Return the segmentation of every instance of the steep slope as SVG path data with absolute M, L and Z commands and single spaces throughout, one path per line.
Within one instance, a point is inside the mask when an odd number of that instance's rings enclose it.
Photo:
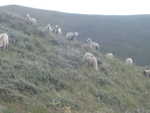
M 41 25 L 30 25 L 25 22 L 22 17 L 9 13 L 2 12 L 0 18 L 0 32 L 7 32 L 10 37 L 10 45 L 8 49 L 0 51 L 0 111 L 4 113 L 73 113 L 126 113 L 128 112 L 135 113 L 139 112 L 148 113 L 150 112 L 150 79 L 145 78 L 143 75 L 143 68 L 135 65 L 127 65 L 122 61 L 117 58 L 107 59 L 100 51 L 90 50 L 95 56 L 103 62 L 99 67 L 99 69 L 96 73 L 92 68 L 88 67 L 83 63 L 82 58 L 86 50 L 80 46 L 84 43 L 77 41 L 71 42 L 66 40 L 64 36 L 58 35 L 51 33 L 45 32 L 41 30 Z
M 150 16 L 148 15 L 143 15 L 123 16 L 115 16 L 95 15 L 87 15 L 69 14 L 51 11 L 41 10 L 18 6 L 12 6 L 0 7 L 1 11 L 5 11 L 24 16 L 25 14 L 30 13 L 32 16 L 37 18 L 41 23 L 41 24 L 45 24 L 45 25 L 49 23 L 58 24 L 62 27 L 64 31 L 78 31 L 80 32 L 80 36 L 79 40 L 83 41 L 89 37 L 90 37 L 97 41 L 102 43 L 104 48 L 103 47 L 103 51 L 109 51 L 115 53 L 117 56 L 125 58 L 130 56 L 134 57 L 137 64 L 144 65 L 149 65 L 150 61 L 149 57 L 150 57 L 149 51 L 150 45 L 149 46 L 150 41 L 149 37 L 150 37 L 149 31 L 150 27 Z

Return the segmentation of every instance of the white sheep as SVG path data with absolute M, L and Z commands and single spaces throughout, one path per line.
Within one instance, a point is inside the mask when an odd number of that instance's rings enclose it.
M 79 35 L 79 33 L 78 32 L 74 32 L 74 34 L 77 38 Z
M 113 53 L 107 53 L 105 56 L 108 58 L 113 58 L 114 57 Z
M 126 59 L 126 63 L 129 64 L 133 64 L 133 59 L 129 57 L 129 58 Z
M 60 27 L 57 29 L 58 33 L 58 34 L 62 34 L 62 29 Z
M 27 19 L 28 18 L 31 18 L 30 14 L 26 14 Z
M 62 29 L 57 25 L 53 26 L 51 26 L 51 32 L 54 32 L 56 34 L 62 34 Z
M 89 44 L 93 41 L 91 40 L 93 39 L 89 38 L 85 41 Z
M 53 32 L 53 28 L 51 24 L 48 24 L 46 27 L 46 28 L 49 32 Z
M 3 48 L 8 48 L 9 42 L 9 38 L 7 34 L 8 33 L 1 33 L 0 36 L 0 47 Z
M 54 25 L 48 24 L 46 27 L 46 29 L 50 32 L 52 32 L 56 34 L 62 34 L 63 33 L 62 30 L 58 25 Z
M 74 32 L 67 32 L 66 34 L 66 38 L 69 40 L 75 40 L 75 37 Z
M 92 39 L 88 38 L 86 42 L 89 44 L 91 49 L 95 48 L 93 49 L 99 49 L 100 47 L 99 43 L 92 41 Z
M 36 24 L 37 22 L 38 21 L 34 18 L 31 18 L 30 20 L 32 24 Z
M 144 76 L 146 77 L 150 77 L 150 69 L 145 69 L 144 72 Z
M 83 61 L 88 63 L 88 66 L 93 66 L 97 72 L 98 68 L 98 64 L 97 59 L 92 53 L 86 52 L 88 53 L 85 53 L 83 57 Z
M 28 21 L 32 24 L 36 24 L 37 23 L 37 19 L 31 17 L 30 14 L 27 14 L 26 17 L 27 21 Z
M 100 48 L 100 45 L 96 42 L 92 42 L 91 45 L 91 47 L 96 49 L 96 50 Z

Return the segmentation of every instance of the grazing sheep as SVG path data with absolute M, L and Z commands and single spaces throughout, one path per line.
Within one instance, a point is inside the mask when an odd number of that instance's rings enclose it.
M 93 48 L 97 50 L 98 48 L 99 50 L 100 46 L 97 42 L 92 41 L 92 39 L 88 38 L 86 42 L 89 44 L 91 49 Z
M 29 24 L 36 24 L 37 22 L 37 20 L 36 19 L 31 17 L 29 13 L 28 15 L 27 13 L 26 18 L 28 22 L 29 20 Z
M 9 38 L 7 34 L 5 33 L 1 33 L 0 36 L 0 48 L 8 48 L 9 42 Z
M 57 29 L 58 33 L 58 34 L 62 34 L 62 29 L 60 27 Z
M 54 29 L 53 25 L 49 24 L 46 26 L 46 30 L 50 31 L 48 32 L 53 32 L 54 30 Z
M 59 25 L 55 25 L 55 28 L 59 28 Z
M 98 65 L 97 58 L 91 53 L 87 52 L 87 54 L 86 52 L 83 58 L 83 62 L 84 61 L 88 63 L 88 66 L 90 66 L 90 65 L 94 67 L 97 72 L 98 68 Z
M 62 30 L 58 25 L 54 25 L 56 26 L 53 26 L 53 31 L 51 32 L 54 32 L 56 34 L 62 34 Z
M 106 56 L 108 58 L 113 58 L 114 57 L 113 53 L 107 53 Z
M 150 77 L 150 69 L 145 69 L 144 72 L 144 76 L 146 77 Z
M 74 34 L 77 38 L 79 35 L 79 33 L 78 32 L 74 32 Z
M 46 27 L 46 29 L 50 32 L 52 32 L 56 34 L 62 34 L 62 30 L 58 25 L 54 25 L 48 24 Z
M 92 40 L 93 39 L 89 38 L 85 41 L 88 43 L 92 42 Z
M 91 48 L 95 48 L 96 50 L 100 48 L 100 45 L 96 42 L 92 42 L 91 44 Z
M 66 38 L 69 40 L 75 40 L 75 37 L 74 32 L 67 32 L 66 34 Z
M 133 64 L 133 59 L 131 58 L 127 58 L 126 61 L 127 64 Z
M 32 18 L 30 16 L 30 14 L 26 14 L 27 19 L 28 18 Z
M 53 32 L 57 34 L 57 31 L 58 27 L 57 29 L 58 25 L 54 25 L 56 26 L 53 26 Z
M 34 18 L 31 18 L 30 20 L 32 24 L 36 24 L 37 22 L 38 21 Z
M 57 25 L 56 24 L 53 28 L 53 32 L 57 34 L 58 34 L 58 30 L 59 26 Z

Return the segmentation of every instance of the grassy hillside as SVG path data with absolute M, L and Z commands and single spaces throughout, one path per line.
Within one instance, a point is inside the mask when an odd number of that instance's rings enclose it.
M 86 51 L 85 49 L 81 48 L 82 42 L 77 41 L 71 42 L 66 40 L 64 36 L 56 35 L 52 33 L 44 32 L 41 29 L 42 20 L 39 25 L 29 25 L 24 21 L 20 15 L 15 15 L 12 13 L 1 12 L 0 17 L 0 32 L 7 32 L 10 37 L 10 44 L 8 50 L 0 50 L 0 112 L 5 113 L 150 113 L 150 79 L 145 78 L 143 75 L 143 68 L 135 65 L 127 65 L 122 61 L 117 58 L 109 59 L 104 56 L 100 51 L 90 50 L 96 57 L 102 61 L 102 65 L 99 65 L 99 69 L 96 73 L 92 68 L 86 66 L 82 61 L 82 57 Z
M 89 37 L 90 37 L 97 41 L 102 43 L 104 48 L 102 49 L 105 53 L 107 51 L 114 52 L 117 56 L 125 58 L 131 56 L 133 56 L 137 64 L 142 65 L 149 65 L 150 63 L 150 53 L 148 52 L 150 47 L 149 42 L 150 44 L 150 35 L 149 31 L 150 27 L 150 15 L 143 15 L 123 16 L 114 16 L 96 15 L 90 16 L 92 15 L 87 15 L 69 14 L 51 11 L 41 10 L 37 10 L 30 8 L 23 7 L 13 5 L 15 6 L 9 6 L 1 7 L 1 12 L 3 11 L 13 13 L 13 14 L 25 16 L 28 12 L 29 13 L 34 17 L 38 19 L 40 23 L 45 25 L 49 23 L 58 24 L 65 30 L 63 31 L 76 31 L 80 32 L 80 36 L 79 40 L 83 40 L 83 41 Z

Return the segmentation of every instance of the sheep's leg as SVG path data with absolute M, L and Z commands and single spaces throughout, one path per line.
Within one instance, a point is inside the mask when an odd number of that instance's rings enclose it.
M 146 73 L 145 74 L 144 73 L 145 77 L 150 77 L 150 74 Z
M 90 67 L 90 63 L 88 61 L 87 63 L 88 67 Z
M 95 68 L 97 72 L 98 69 L 98 65 L 96 61 L 94 64 L 94 68 Z
M 147 73 L 144 72 L 144 76 L 147 77 Z

